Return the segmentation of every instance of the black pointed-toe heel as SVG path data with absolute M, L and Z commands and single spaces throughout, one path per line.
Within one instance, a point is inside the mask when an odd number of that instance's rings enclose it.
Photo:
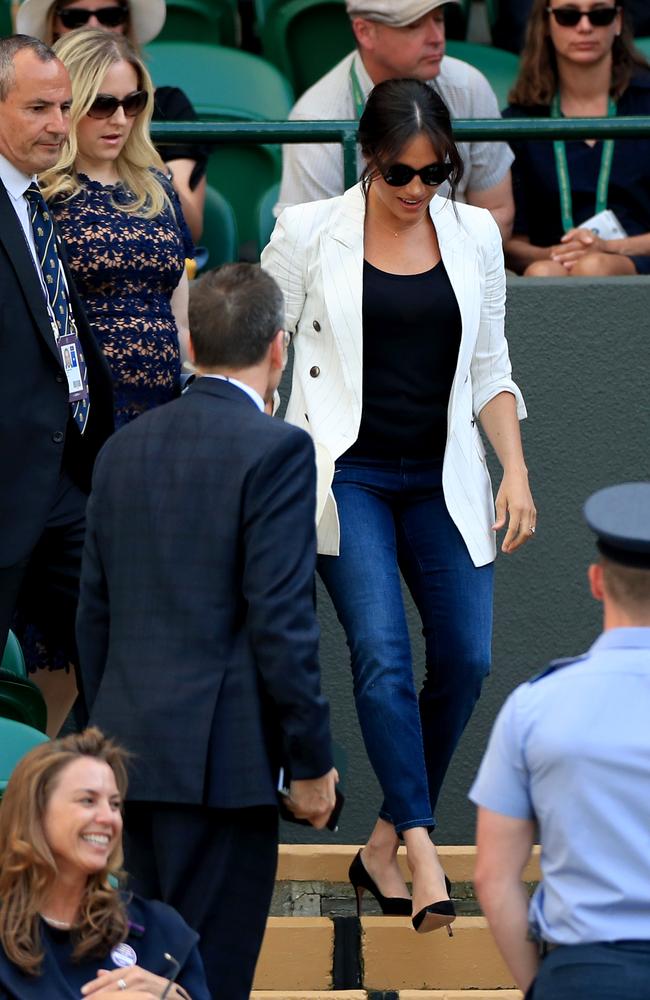
M 456 918 L 455 906 L 451 899 L 447 899 L 430 904 L 418 912 L 411 920 L 415 931 L 422 934 L 446 927 L 449 938 L 453 936 L 451 924 Z M 447 876 L 445 876 L 445 884 L 448 894 L 451 894 L 451 884 Z
M 385 897 L 367 871 L 361 859 L 361 849 L 352 861 L 349 870 L 349 879 L 356 893 L 357 907 L 357 915 L 361 917 L 362 899 L 364 890 L 368 890 L 377 901 L 384 915 L 401 916 L 411 916 L 412 912 L 411 900 L 399 897 Z

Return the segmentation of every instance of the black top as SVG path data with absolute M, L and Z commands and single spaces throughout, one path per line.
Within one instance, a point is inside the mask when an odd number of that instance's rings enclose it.
M 209 1000 L 210 995 L 207 987 L 203 965 L 198 949 L 198 935 L 188 927 L 175 910 L 163 903 L 144 900 L 134 895 L 127 904 L 129 931 L 125 941 L 102 957 L 86 958 L 80 963 L 72 960 L 73 946 L 70 932 L 52 928 L 41 920 L 41 934 L 44 956 L 41 975 L 36 977 L 24 975 L 8 958 L 0 948 L 0 1000 L 78 1000 L 83 985 L 95 978 L 99 969 L 113 970 L 131 963 L 164 978 L 170 976 L 174 966 L 164 958 L 166 952 L 172 954 L 181 967 L 176 981 L 189 993 L 193 1000 Z
M 152 121 L 197 121 L 197 115 L 190 101 L 183 91 L 176 87 L 163 86 L 156 88 L 154 96 L 155 101 Z M 165 163 L 178 159 L 189 159 L 195 161 L 195 166 L 190 177 L 190 187 L 193 191 L 206 172 L 208 151 L 205 146 L 198 144 L 166 144 L 156 145 L 157 151 Z
M 512 169 L 516 210 L 514 233 L 528 236 L 533 245 L 545 247 L 558 243 L 563 234 L 558 183 L 552 142 L 547 140 L 511 141 L 515 159 Z M 608 208 L 614 211 L 623 227 L 630 236 L 650 231 L 650 137 L 616 140 L 609 187 Z M 576 226 L 595 214 L 595 200 L 602 153 L 602 140 L 591 147 L 581 140 L 565 142 L 571 184 L 574 222 Z M 618 116 L 650 114 L 650 72 L 640 71 L 632 80 L 618 103 Z M 503 113 L 504 117 L 549 117 L 550 107 L 510 105 Z
M 442 260 L 430 270 L 419 274 L 399 275 L 383 272 L 364 260 L 363 287 L 363 395 L 361 424 L 358 439 L 345 455 L 388 458 L 442 459 L 446 443 L 448 402 L 456 365 L 461 334 L 461 319 L 457 302 Z

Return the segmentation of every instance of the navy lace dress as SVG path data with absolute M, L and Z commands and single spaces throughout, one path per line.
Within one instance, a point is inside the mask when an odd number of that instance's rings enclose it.
M 113 372 L 117 428 L 145 411 L 170 400 L 179 394 L 180 362 L 176 323 L 171 308 L 171 297 L 182 276 L 186 257 L 193 257 L 194 247 L 177 197 L 166 177 L 159 176 L 173 205 L 151 220 L 119 210 L 119 205 L 127 203 L 132 195 L 121 185 L 105 186 L 80 174 L 85 189 L 72 199 L 52 202 L 51 208 L 63 238 L 70 265 L 92 329 Z
M 186 257 L 192 257 L 195 250 L 174 190 L 163 174 L 158 174 L 173 205 L 151 220 L 125 213 L 116 206 L 129 200 L 130 194 L 121 186 L 104 186 L 81 175 L 85 188 L 73 200 L 49 203 L 60 230 L 74 278 L 93 331 L 111 367 L 114 381 L 116 427 L 122 426 L 146 410 L 169 401 L 179 395 L 180 361 L 176 324 L 169 301 L 183 273 Z M 23 648 L 28 671 L 70 669 L 73 651 L 65 650 L 40 613 L 45 599 L 37 580 L 24 588 L 11 624 Z

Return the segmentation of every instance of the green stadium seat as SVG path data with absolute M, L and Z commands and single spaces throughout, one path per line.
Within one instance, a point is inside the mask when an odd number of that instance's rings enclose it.
M 287 80 L 275 67 L 260 57 L 228 47 L 192 42 L 156 41 L 145 47 L 145 57 L 155 85 L 169 85 L 170 81 L 187 94 L 201 119 L 222 120 L 285 120 L 293 103 L 293 92 Z
M 20 643 L 13 632 L 9 631 L 8 638 L 0 665 L 0 717 L 12 719 L 45 732 L 47 721 L 47 710 L 45 701 L 39 688 L 29 680 Z
M 227 47 L 184 43 L 160 42 L 146 46 L 145 54 L 155 83 L 160 84 L 170 80 L 183 89 L 193 103 L 200 118 L 216 121 L 243 121 L 286 120 L 293 103 L 293 92 L 289 83 L 276 67 L 259 57 Z M 257 204 L 264 191 L 281 177 L 281 159 L 279 146 L 247 144 L 229 144 L 214 145 L 208 164 L 208 182 L 224 196 L 234 209 L 240 240 L 257 244 Z
M 41 732 L 29 726 L 10 719 L 0 718 L 0 798 L 4 793 L 8 781 L 16 765 L 25 754 L 36 746 L 47 741 L 47 737 Z
M 0 718 L 18 721 L 42 732 L 46 732 L 47 720 L 47 706 L 40 690 L 32 681 L 19 679 L 13 675 L 0 671 Z
M 262 49 L 265 57 L 271 61 L 290 79 L 297 96 L 302 93 L 326 73 L 355 47 L 355 42 L 344 0 L 277 0 L 268 9 L 261 30 Z
M 238 45 L 240 34 L 236 0 L 168 0 L 166 17 L 164 26 L 156 40 L 183 41 L 231 45 Z
M 27 673 L 24 658 L 20 644 L 15 634 L 10 629 L 2 659 L 0 662 L 0 671 L 7 674 L 10 674 L 17 678 L 27 680 Z
M 273 214 L 273 209 L 278 200 L 280 187 L 279 183 L 275 183 L 264 193 L 258 204 L 257 214 L 258 218 L 258 253 L 260 254 L 268 243 L 275 224 L 276 219 Z
M 508 104 L 508 93 L 515 81 L 519 68 L 519 58 L 511 53 L 491 46 L 459 41 L 448 41 L 446 47 L 446 53 L 451 56 L 467 62 L 474 66 L 486 76 L 496 95 L 500 109 Z
M 204 213 L 204 225 L 201 243 L 208 251 L 207 267 L 212 268 L 225 263 L 236 261 L 238 257 L 238 247 L 239 243 L 236 219 L 232 208 L 228 201 L 216 190 L 209 184 L 206 189 L 206 195 Z
M 635 46 L 645 55 L 648 60 L 650 60 L 650 37 L 642 37 L 638 38 L 635 38 L 634 41 Z

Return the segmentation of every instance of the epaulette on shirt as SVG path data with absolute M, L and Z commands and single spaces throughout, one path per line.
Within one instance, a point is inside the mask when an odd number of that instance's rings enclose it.
M 531 684 L 536 682 L 552 674 L 558 670 L 575 663 L 584 661 L 587 658 L 582 654 L 582 656 L 562 658 L 551 661 L 549 665 L 542 671 L 530 680 Z

